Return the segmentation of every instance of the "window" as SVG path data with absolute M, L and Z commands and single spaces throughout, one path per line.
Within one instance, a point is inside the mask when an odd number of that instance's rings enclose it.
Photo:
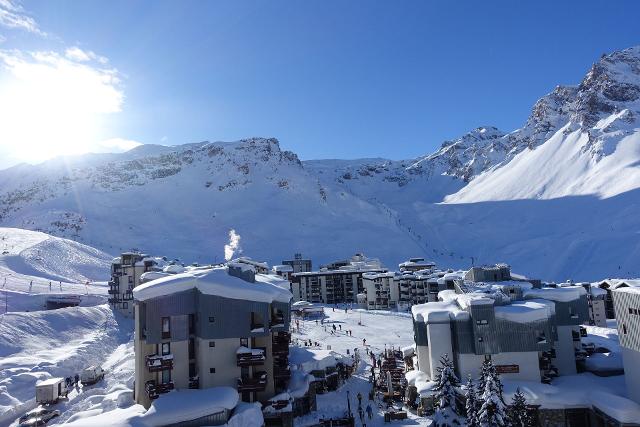
M 626 336 L 627 332 L 627 329 L 625 324 L 622 325 L 623 329 L 623 332 Z
M 483 342 L 483 338 L 482 337 L 478 337 L 478 342 Z
M 161 346 L 161 353 L 162 355 L 166 355 L 170 354 L 170 343 L 162 343 Z
M 248 347 L 248 338 L 240 338 L 240 345 L 243 346 Z
M 195 377 L 196 375 L 196 367 L 195 363 L 189 363 L 189 376 L 191 377 Z
M 476 320 L 476 324 L 479 325 L 486 325 L 488 324 L 488 320 L 484 319 L 479 319 L 481 320 Z
M 122 309 L 126 309 L 128 308 L 128 304 L 127 302 L 123 302 L 121 307 Z
M 189 321 L 189 334 L 194 334 L 195 332 L 195 314 L 189 314 L 188 323 Z
M 133 284 L 133 276 L 128 276 L 128 282 L 129 284 Z
M 170 330 L 170 318 L 168 317 L 162 317 L 162 338 L 170 338 L 171 335 Z
M 212 323 L 215 321 L 215 317 L 211 316 L 209 318 L 209 322 Z
M 215 373 L 216 369 L 214 368 L 209 368 L 209 371 L 211 374 Z
M 215 341 L 209 341 L 209 347 L 215 347 Z
M 629 310 L 629 314 L 633 314 L 633 310 L 630 306 L 628 309 Z
M 163 370 L 161 376 L 161 380 L 163 384 L 166 384 L 171 382 L 171 370 L 167 369 L 165 370 Z

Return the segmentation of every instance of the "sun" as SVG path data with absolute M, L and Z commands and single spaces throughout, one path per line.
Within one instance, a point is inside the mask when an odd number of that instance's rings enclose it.
M 0 115 L 2 122 L 0 129 L 0 145 L 15 158 L 30 162 L 39 162 L 56 156 L 86 153 L 98 139 L 105 113 L 119 112 L 122 96 L 115 86 L 116 80 L 108 73 L 85 64 L 76 63 L 54 54 L 41 54 L 29 58 L 5 56 L 0 57 L 4 62 L 4 69 L 0 77 Z

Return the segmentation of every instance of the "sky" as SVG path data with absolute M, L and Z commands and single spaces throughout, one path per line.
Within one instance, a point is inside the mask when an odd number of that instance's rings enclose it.
M 492 125 L 509 132 L 523 125 L 534 102 L 559 84 L 577 84 L 601 54 L 640 44 L 640 1 L 549 1 L 527 2 L 499 1 L 358 1 L 354 0 L 262 1 L 36 1 L 0 0 L 0 168 L 24 161 L 35 163 L 60 154 L 123 151 L 140 144 L 172 145 L 202 141 L 233 140 L 254 136 L 277 137 L 283 148 L 296 152 L 302 159 L 380 157 L 403 159 L 430 153 L 443 143 L 480 126 Z

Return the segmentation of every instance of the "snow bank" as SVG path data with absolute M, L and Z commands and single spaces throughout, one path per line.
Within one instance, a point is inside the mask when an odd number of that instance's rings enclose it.
M 155 280 L 136 287 L 132 292 L 136 300 L 142 301 L 192 289 L 197 289 L 204 294 L 221 296 L 227 298 L 249 300 L 270 303 L 275 301 L 288 303 L 292 297 L 289 287 L 289 282 L 278 276 L 261 274 L 255 274 L 255 283 L 248 282 L 237 277 L 229 275 L 227 267 L 216 267 L 209 269 L 193 271 Z
M 261 408 L 261 404 L 258 402 L 253 403 L 239 402 L 227 424 L 228 427 L 262 427 L 264 424 L 264 420 Z

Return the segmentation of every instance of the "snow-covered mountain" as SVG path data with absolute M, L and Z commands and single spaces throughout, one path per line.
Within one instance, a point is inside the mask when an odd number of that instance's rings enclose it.
M 221 261 L 231 228 L 240 234 L 246 254 L 276 263 L 298 251 L 313 258 L 316 265 L 360 250 L 380 258 L 391 267 L 408 256 L 427 255 L 443 265 L 461 267 L 474 263 L 509 262 L 519 271 L 546 279 L 591 279 L 611 275 L 640 275 L 637 259 L 640 252 L 638 208 L 640 179 L 640 46 L 601 57 L 578 86 L 560 86 L 534 104 L 532 113 L 522 128 L 507 134 L 491 126 L 480 127 L 457 139 L 446 142 L 434 153 L 403 161 L 379 159 L 300 161 L 294 153 L 282 150 L 275 139 L 253 138 L 231 143 L 205 142 L 172 147 L 142 146 L 123 154 L 90 155 L 49 161 L 37 166 L 20 165 L 0 172 L 0 225 L 39 230 L 79 241 L 112 253 L 133 248 L 195 261 Z

